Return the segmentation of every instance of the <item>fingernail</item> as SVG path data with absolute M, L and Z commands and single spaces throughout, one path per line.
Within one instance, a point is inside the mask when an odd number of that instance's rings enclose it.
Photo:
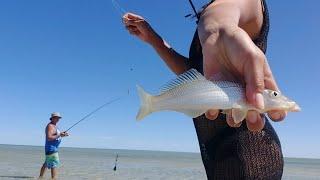
M 282 118 L 282 117 L 281 113 L 277 112 L 273 112 L 272 114 L 271 112 L 272 119 L 278 120 Z
M 261 93 L 257 93 L 256 96 L 256 102 L 257 108 L 262 109 L 264 109 L 264 99 L 262 94 Z
M 216 115 L 216 111 L 209 111 L 210 116 L 215 116 Z
M 257 113 L 253 111 L 249 111 L 247 116 L 247 120 L 251 123 L 253 123 L 253 124 L 257 122 Z

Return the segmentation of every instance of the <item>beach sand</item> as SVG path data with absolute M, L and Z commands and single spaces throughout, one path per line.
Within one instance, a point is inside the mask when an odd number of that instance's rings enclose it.
M 86 179 L 95 179 L 136 180 L 149 180 L 158 179 L 169 180 L 173 179 L 198 180 L 206 179 L 205 171 L 202 164 L 200 154 L 196 153 L 163 152 L 153 151 L 114 150 L 102 149 L 63 148 L 62 148 L 59 153 L 62 164 L 59 170 L 59 179 L 73 180 Z M 36 179 L 38 175 L 41 166 L 44 160 L 44 152 L 43 147 L 27 146 L 22 146 L 0 145 L 0 179 Z M 320 160 L 310 159 L 302 159 L 286 158 L 285 163 L 285 170 L 283 179 L 297 179 L 305 180 L 320 179 Z M 117 171 L 113 171 L 115 157 L 118 152 L 119 155 Z M 48 170 L 45 178 L 49 180 L 50 174 Z

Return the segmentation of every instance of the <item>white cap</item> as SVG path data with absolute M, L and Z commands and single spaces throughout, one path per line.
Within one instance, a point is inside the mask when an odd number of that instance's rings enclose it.
M 62 118 L 62 117 L 59 112 L 53 112 L 52 114 L 51 112 L 51 116 L 50 121 L 53 117 L 57 117 Z

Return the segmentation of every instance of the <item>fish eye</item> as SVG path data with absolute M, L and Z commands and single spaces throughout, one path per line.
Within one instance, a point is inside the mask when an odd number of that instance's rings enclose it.
M 270 94 L 271 97 L 279 97 L 280 95 L 280 93 L 276 91 L 271 91 Z
M 275 96 L 279 95 L 278 94 L 278 93 L 274 91 L 273 94 Z

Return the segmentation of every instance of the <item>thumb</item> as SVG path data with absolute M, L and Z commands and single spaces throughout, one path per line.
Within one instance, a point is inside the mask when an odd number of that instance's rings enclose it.
M 250 60 L 247 60 L 244 67 L 244 75 L 246 86 L 246 96 L 248 103 L 249 103 L 259 109 L 264 109 L 264 99 L 262 94 L 265 87 L 264 82 L 264 60 L 265 59 L 257 57 L 259 58 L 254 58 Z
M 127 17 L 128 19 L 135 20 L 140 20 L 144 19 L 140 16 L 132 13 L 128 13 L 124 16 Z

